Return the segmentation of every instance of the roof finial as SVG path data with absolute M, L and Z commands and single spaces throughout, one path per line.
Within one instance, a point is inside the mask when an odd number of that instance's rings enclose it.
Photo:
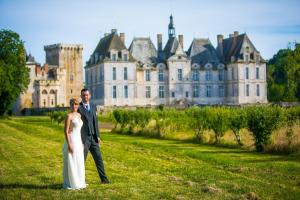
M 168 28 L 169 39 L 170 38 L 174 38 L 175 36 L 175 29 L 173 21 L 173 17 L 171 13 L 170 18 L 170 22 Z

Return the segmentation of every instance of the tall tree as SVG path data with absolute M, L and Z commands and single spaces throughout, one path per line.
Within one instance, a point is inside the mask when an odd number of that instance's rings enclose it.
M 279 50 L 277 54 L 273 56 L 273 57 L 268 63 L 267 68 L 268 74 L 267 78 L 268 82 L 268 97 L 269 101 L 276 101 L 274 102 L 283 101 L 300 101 L 300 78 L 299 80 L 300 72 L 300 45 L 296 43 L 294 49 L 291 48 Z
M 29 70 L 26 66 L 26 55 L 24 46 L 23 42 L 18 34 L 10 30 L 6 30 L 2 29 L 0 32 L 0 97 L 1 101 L 0 106 L 0 115 L 6 114 L 11 108 L 14 102 L 22 92 L 23 92 L 27 89 L 29 82 Z

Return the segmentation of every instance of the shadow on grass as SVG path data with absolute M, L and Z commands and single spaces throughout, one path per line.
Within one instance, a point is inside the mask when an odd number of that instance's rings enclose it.
M 46 189 L 57 190 L 61 190 L 62 188 L 62 184 L 57 184 L 41 185 L 30 184 L 22 183 L 0 183 L 0 189 Z

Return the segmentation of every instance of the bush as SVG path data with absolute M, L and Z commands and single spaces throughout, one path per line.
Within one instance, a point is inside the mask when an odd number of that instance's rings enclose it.
M 187 110 L 186 113 L 189 119 L 188 126 L 193 130 L 194 130 L 196 140 L 201 143 L 203 142 L 203 134 L 205 130 L 209 129 L 210 125 L 209 116 L 209 108 L 207 107 L 202 108 L 198 107 L 192 107 Z
M 232 108 L 234 109 L 230 109 L 229 123 L 229 127 L 233 132 L 235 136 L 236 140 L 239 145 L 243 145 L 242 144 L 240 133 L 240 130 L 247 127 L 247 114 L 245 110 L 246 109 L 240 108 Z
M 255 140 L 255 146 L 257 151 L 259 152 L 264 151 L 265 146 L 270 142 L 270 137 L 273 131 L 277 129 L 284 118 L 283 112 L 281 108 L 277 106 L 252 106 L 247 108 L 247 125 L 248 129 L 252 132 Z
M 211 108 L 209 114 L 209 127 L 214 131 L 215 135 L 215 143 L 219 144 L 220 142 L 220 138 L 224 136 L 225 133 L 229 128 L 230 119 L 229 118 L 230 113 L 228 108 L 220 107 L 216 107 L 218 108 Z

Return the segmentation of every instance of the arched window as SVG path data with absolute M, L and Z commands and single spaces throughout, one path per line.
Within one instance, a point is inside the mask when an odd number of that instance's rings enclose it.
M 42 94 L 48 94 L 47 91 L 48 90 L 44 90 L 43 89 Z

